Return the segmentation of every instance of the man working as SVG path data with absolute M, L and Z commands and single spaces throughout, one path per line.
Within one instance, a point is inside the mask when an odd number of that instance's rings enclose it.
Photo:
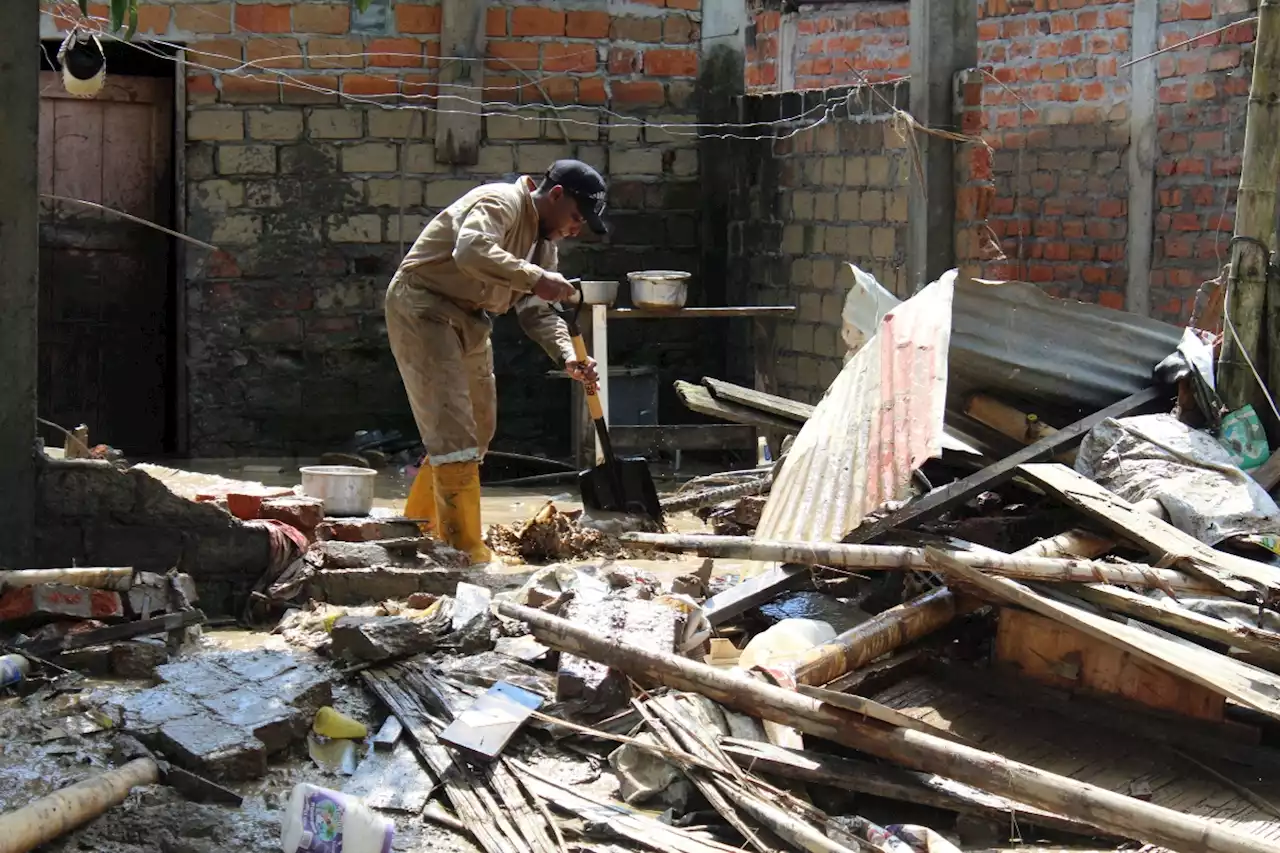
M 490 337 L 492 316 L 515 308 L 522 329 L 578 382 L 596 382 L 594 361 L 578 362 L 565 323 L 548 304 L 572 298 L 575 289 L 557 271 L 557 240 L 578 235 L 584 223 L 598 234 L 607 231 L 602 218 L 607 187 L 600 174 L 582 161 L 564 160 L 553 163 L 539 184 L 526 175 L 511 183 L 487 184 L 469 192 L 431 219 L 403 260 L 387 291 L 385 310 L 389 340 L 427 454 L 412 486 L 405 509 L 406 517 L 426 520 L 436 535 L 480 564 L 491 557 L 481 535 L 479 467 L 496 428 L 496 393 Z

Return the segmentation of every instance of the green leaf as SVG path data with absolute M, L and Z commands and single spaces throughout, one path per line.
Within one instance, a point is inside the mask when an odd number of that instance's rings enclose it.
M 139 14 L 136 0 L 132 0 L 129 12 L 129 19 L 128 28 L 123 38 L 127 41 L 132 40 L 138 29 L 139 23 Z
M 130 0 L 111 0 L 110 7 L 110 29 L 112 33 L 117 32 L 122 26 L 130 5 L 136 5 Z
M 372 0 L 356 0 L 356 5 L 359 11 L 363 13 L 367 10 Z
M 79 7 L 82 15 L 86 17 L 89 15 L 88 4 L 89 0 L 79 0 Z

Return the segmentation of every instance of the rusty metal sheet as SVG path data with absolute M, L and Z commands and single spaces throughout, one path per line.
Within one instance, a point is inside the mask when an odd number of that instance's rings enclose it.
M 860 524 L 865 515 L 885 501 L 904 498 L 912 473 L 927 459 L 941 454 L 947 383 L 947 357 L 950 341 L 956 275 L 953 270 L 892 310 L 883 319 L 875 336 L 847 363 L 797 437 L 776 480 L 756 534 L 758 538 L 797 541 L 835 542 Z

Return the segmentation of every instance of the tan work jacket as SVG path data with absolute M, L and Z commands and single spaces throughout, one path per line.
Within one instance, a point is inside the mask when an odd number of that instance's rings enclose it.
M 521 328 L 555 360 L 567 361 L 575 357 L 566 326 L 545 301 L 533 295 L 532 290 L 545 271 L 556 271 L 559 257 L 553 241 L 539 241 L 539 221 L 532 194 L 536 184 L 526 175 L 512 183 L 492 183 L 473 189 L 435 216 L 422 231 L 400 265 L 395 278 L 413 289 L 425 290 L 440 297 L 441 313 L 452 322 L 469 324 L 470 335 L 487 334 L 488 314 L 503 314 L 515 307 Z

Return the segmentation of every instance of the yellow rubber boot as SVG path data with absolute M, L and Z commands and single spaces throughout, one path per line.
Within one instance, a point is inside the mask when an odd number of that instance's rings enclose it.
M 412 519 L 423 519 L 427 521 L 419 525 L 424 534 L 436 535 L 439 529 L 435 479 L 434 470 L 426 459 L 416 475 L 404 507 L 404 517 Z
M 480 499 L 479 462 L 465 462 L 441 465 L 434 468 L 437 488 L 437 500 L 440 537 L 452 547 L 469 555 L 473 565 L 487 563 L 493 558 L 482 538 Z

